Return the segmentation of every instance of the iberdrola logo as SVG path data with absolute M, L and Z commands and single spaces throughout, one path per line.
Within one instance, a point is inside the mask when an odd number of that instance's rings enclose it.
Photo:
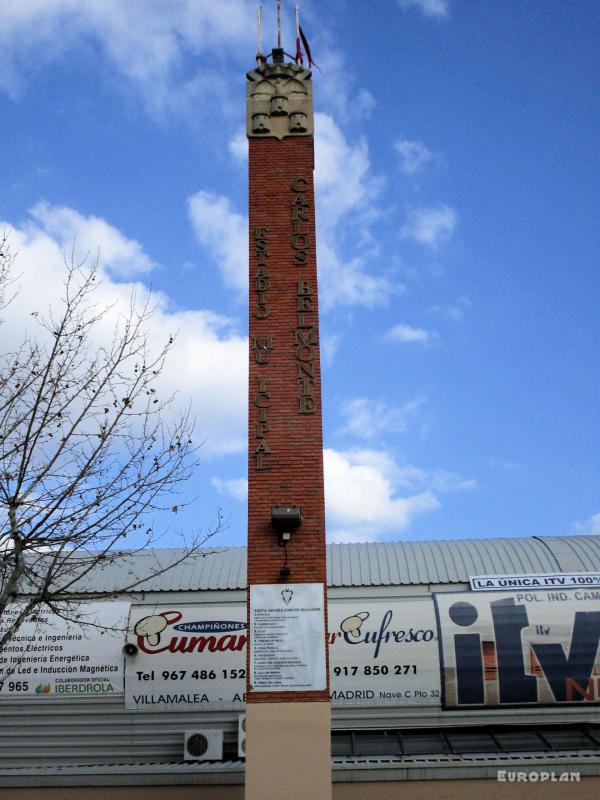
M 45 684 L 39 684 L 35 689 L 35 693 L 38 694 L 50 694 L 51 692 L 51 685 L 52 684 L 49 683 Z

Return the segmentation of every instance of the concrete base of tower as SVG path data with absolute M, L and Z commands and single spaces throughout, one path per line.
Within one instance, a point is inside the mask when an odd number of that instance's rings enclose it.
M 329 702 L 282 702 L 278 703 L 249 703 L 246 707 L 246 757 L 245 800 L 332 800 L 331 751 L 331 707 Z

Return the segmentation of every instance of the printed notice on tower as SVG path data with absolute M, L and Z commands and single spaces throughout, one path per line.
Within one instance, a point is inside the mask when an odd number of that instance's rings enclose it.
M 299 691 L 322 690 L 326 688 L 324 605 L 324 585 L 317 583 L 299 584 L 253 585 L 250 589 L 250 622 L 251 626 L 250 683 L 253 691 Z

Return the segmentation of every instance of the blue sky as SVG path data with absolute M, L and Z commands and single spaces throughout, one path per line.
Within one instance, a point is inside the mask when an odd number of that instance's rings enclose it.
M 553 535 L 600 532 L 600 405 L 598 398 L 600 203 L 597 36 L 600 6 L 595 0 L 381 0 L 312 2 L 301 3 L 302 23 L 321 71 L 315 73 L 317 215 L 320 281 L 328 537 L 335 541 Z M 0 219 L 9 230 L 23 286 L 2 334 L 19 339 L 34 306 L 59 295 L 63 251 L 75 243 L 80 254 L 101 252 L 104 297 L 124 303 L 133 284 L 152 286 L 160 305 L 149 332 L 158 345 L 171 330 L 179 336 L 163 385 L 193 403 L 203 458 L 189 491 L 199 500 L 174 523 L 185 531 L 210 527 L 219 505 L 230 522 L 218 544 L 244 544 L 246 532 L 246 147 L 243 127 L 245 72 L 254 66 L 256 4 L 238 0 L 123 3 L 118 0 L 23 0 L 0 7 L 0 144 L 3 167 Z M 274 45 L 274 2 L 263 2 L 265 46 Z M 284 1 L 284 49 L 293 53 L 292 4 Z

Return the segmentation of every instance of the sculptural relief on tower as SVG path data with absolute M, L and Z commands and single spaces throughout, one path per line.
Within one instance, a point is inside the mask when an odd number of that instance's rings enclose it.
M 312 89 L 311 72 L 300 65 L 279 63 L 261 65 L 247 74 L 247 136 L 254 138 L 264 138 L 273 137 L 279 139 L 297 136 L 312 136 L 314 128 L 312 101 Z

